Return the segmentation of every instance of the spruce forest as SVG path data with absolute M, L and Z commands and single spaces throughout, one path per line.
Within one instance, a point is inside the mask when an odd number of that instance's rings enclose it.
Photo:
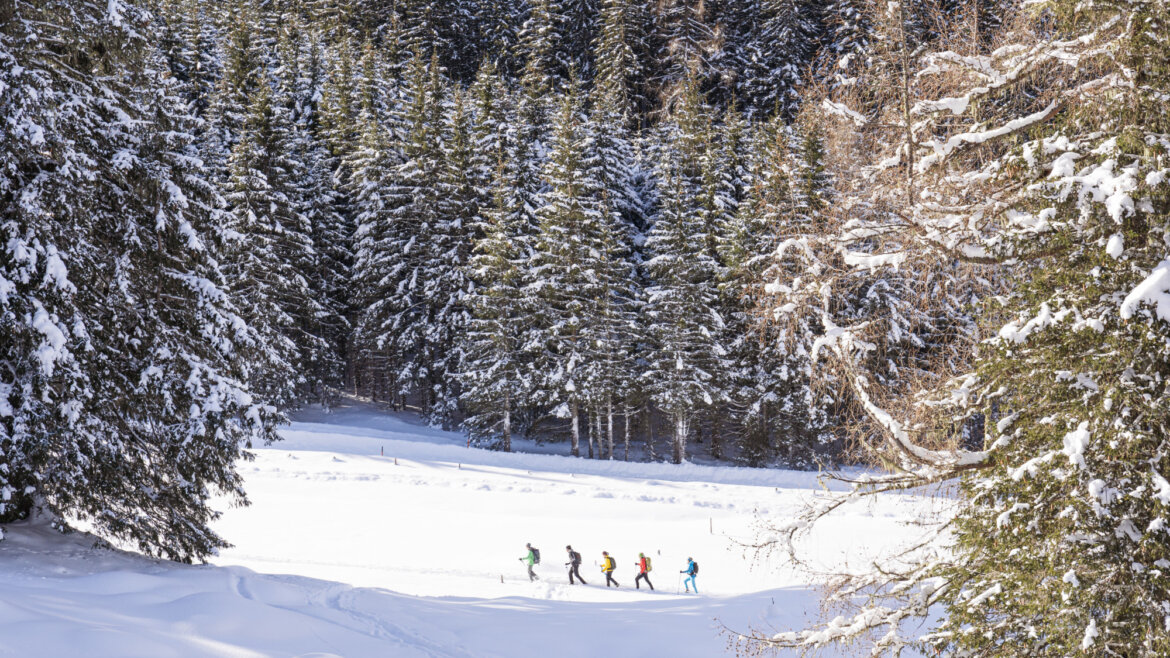
M 1170 656 L 1170 3 L 1150 0 L 0 0 L 0 522 L 12 522 L 44 509 L 62 531 L 76 521 L 150 555 L 190 563 L 224 548 L 211 498 L 248 502 L 239 468 L 300 408 L 355 397 L 421 415 L 430 426 L 464 432 L 469 446 L 509 452 L 521 437 L 581 459 L 691 462 L 805 470 L 850 465 L 843 494 L 820 497 L 793 518 L 769 518 L 753 548 L 801 562 L 796 541 L 844 504 L 945 483 L 957 507 L 916 549 L 839 581 L 827 596 L 843 615 L 803 630 L 741 632 L 732 642 L 745 656 L 855 642 L 881 656 L 921 650 L 956 656 Z

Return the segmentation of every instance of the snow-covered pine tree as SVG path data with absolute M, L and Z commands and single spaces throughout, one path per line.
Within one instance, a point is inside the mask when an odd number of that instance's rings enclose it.
M 556 407 L 556 416 L 570 420 L 571 455 L 580 455 L 581 413 L 596 391 L 591 389 L 597 373 L 591 371 L 597 364 L 591 357 L 592 341 L 602 339 L 595 330 L 608 276 L 608 257 L 612 248 L 604 242 L 605 218 L 597 195 L 597 182 L 589 179 L 585 161 L 584 117 L 577 85 L 573 80 L 563 99 L 554 126 L 550 154 L 544 169 L 543 177 L 548 188 L 537 214 L 540 229 L 534 247 L 528 291 L 534 301 L 533 316 L 538 347 L 533 368 L 543 376 L 539 384 L 541 401 Z
M 631 19 L 632 8 L 629 0 L 603 0 L 600 19 L 600 29 L 594 46 L 596 65 L 596 74 L 593 79 L 593 98 L 604 98 L 620 122 L 615 128 L 625 128 L 641 104 L 637 97 L 641 91 L 638 87 L 644 79 L 644 66 L 633 46 L 635 25 Z
M 612 271 L 606 284 L 612 287 L 606 296 L 607 308 L 602 316 L 613 336 L 597 346 L 605 348 L 597 357 L 605 367 L 601 388 L 606 394 L 593 402 L 605 414 L 606 422 L 607 454 L 612 459 L 613 445 L 613 420 L 615 404 L 625 416 L 633 405 L 637 390 L 636 354 L 645 329 L 636 320 L 635 314 L 641 297 L 642 286 L 636 274 L 641 255 L 639 249 L 648 220 L 644 201 L 636 184 L 637 155 L 626 128 L 632 120 L 628 99 L 620 85 L 598 85 L 591 90 L 590 109 L 584 129 L 586 138 L 585 159 L 588 180 L 595 185 L 594 195 L 600 202 L 605 226 L 605 239 L 613 241 L 608 259 Z
M 299 195 L 295 187 L 300 167 L 292 158 L 289 117 L 285 104 L 275 99 L 269 79 L 262 75 L 251 99 L 249 113 L 229 160 L 231 177 L 226 192 L 229 217 L 229 240 L 224 265 L 229 290 L 235 297 L 245 319 L 264 335 L 268 347 L 249 374 L 249 384 L 268 400 L 283 407 L 294 404 L 308 395 L 306 372 L 317 358 L 328 359 L 329 346 L 320 337 L 319 318 L 325 313 L 306 277 L 315 270 L 315 255 L 312 244 L 312 228 L 297 202 Z
M 395 286 L 402 266 L 396 247 L 394 173 L 401 164 L 400 156 L 386 128 L 379 123 L 371 111 L 362 112 L 360 139 L 348 165 L 352 171 L 347 190 L 356 223 L 351 297 L 356 308 L 351 367 L 354 371 L 356 388 L 376 399 L 391 399 L 398 403 L 397 386 L 392 383 L 398 360 L 397 346 L 386 338 L 386 322 L 392 311 Z
M 707 3 L 701 0 L 664 0 L 653 7 L 653 33 L 650 39 L 654 61 L 652 83 L 660 99 L 662 110 L 668 113 L 685 91 L 690 77 L 696 79 L 701 89 L 705 88 L 714 69 L 711 60 L 714 56 L 716 37 L 709 20 Z
M 232 150 L 241 137 L 251 99 L 259 85 L 266 63 L 266 54 L 254 29 L 257 18 L 247 3 L 238 0 L 218 10 L 226 16 L 220 20 L 227 25 L 224 37 L 218 44 L 217 58 L 222 71 L 208 109 L 206 127 L 200 138 L 200 150 L 210 170 L 210 177 L 218 190 L 225 189 L 230 176 L 228 161 Z
M 710 191 L 704 180 L 704 164 L 710 143 L 706 113 L 694 76 L 686 78 L 680 101 L 672 118 L 657 173 L 660 203 L 645 247 L 649 258 L 645 265 L 652 282 L 647 294 L 645 313 L 651 324 L 652 347 L 646 357 L 649 366 L 642 378 L 657 407 L 670 417 L 674 430 L 673 459 L 677 464 L 685 460 L 687 443 L 696 411 L 723 401 L 716 378 L 724 364 L 725 351 L 719 341 L 724 323 L 719 315 L 716 284 L 718 265 L 707 245 L 715 241 L 709 234 L 704 210 Z
M 814 131 L 805 139 L 793 139 L 792 131 L 778 116 L 755 132 L 746 197 L 721 234 L 720 251 L 725 269 L 721 285 L 728 328 L 728 348 L 735 362 L 730 395 L 737 423 L 742 459 L 757 467 L 778 456 L 791 466 L 807 466 L 831 436 L 826 427 L 830 415 L 824 405 L 832 399 L 811 390 L 809 372 L 812 365 L 806 341 L 793 341 L 787 334 L 813 335 L 817 327 L 762 322 L 758 314 L 767 299 L 761 281 L 786 280 L 790 273 L 779 268 L 772 256 L 784 237 L 813 231 L 809 224 L 823 208 L 830 183 L 820 159 L 819 139 Z M 794 154 L 793 143 L 802 148 Z
M 234 312 L 215 267 L 215 225 L 210 219 L 211 196 L 193 146 L 191 114 L 155 45 L 157 36 L 146 14 L 130 4 L 106 0 L 9 4 L 0 10 L 0 116 L 0 225 L 5 247 L 0 260 L 0 344 L 7 363 L 0 380 L 0 515 L 9 520 L 35 505 L 56 516 L 60 525 L 86 520 L 101 534 L 132 543 L 147 553 L 185 561 L 200 559 L 227 544 L 208 527 L 218 514 L 206 504 L 213 494 L 245 502 L 236 465 L 247 443 L 274 439 L 275 412 L 240 384 L 247 354 L 262 340 Z
M 495 194 L 492 204 L 486 208 L 486 234 L 477 242 L 469 270 L 475 286 L 466 301 L 472 315 L 463 343 L 462 382 L 462 402 L 467 412 L 465 425 L 473 440 L 486 441 L 504 451 L 511 451 L 515 409 L 529 404 L 528 395 L 534 389 L 529 350 L 531 328 L 529 295 L 525 289 L 529 252 L 523 238 L 530 227 L 515 222 L 521 217 L 509 209 L 505 179 L 502 167 L 493 187 Z
M 520 87 L 515 96 L 515 110 L 510 121 L 507 137 L 508 151 L 504 174 L 507 178 L 508 198 L 507 203 L 512 212 L 522 215 L 517 221 L 530 227 L 524 234 L 534 236 L 539 223 L 534 211 L 542 205 L 541 196 L 544 190 L 541 173 L 546 157 L 546 140 L 549 130 L 549 108 L 551 92 L 546 72 L 539 66 L 539 58 L 531 57 L 526 61 L 520 83 Z
M 838 83 L 848 79 L 848 75 L 853 74 L 867 66 L 872 40 L 870 17 L 867 7 L 869 3 L 864 0 L 828 0 L 823 9 L 824 33 L 824 45 L 820 55 L 823 67 L 829 72 L 830 81 Z
M 776 111 L 791 119 L 799 109 L 800 89 L 805 82 L 804 74 L 817 50 L 819 31 L 818 3 L 805 0 L 761 0 L 758 9 L 758 21 L 751 27 L 744 54 L 744 69 L 736 81 L 736 88 L 749 116 L 768 116 Z M 743 31 L 747 26 L 736 26 Z
M 202 117 L 213 95 L 220 64 L 215 52 L 218 38 L 215 24 L 203 3 L 198 0 L 156 0 L 153 4 L 156 21 L 160 22 L 161 48 L 165 55 L 172 75 L 179 81 L 183 96 L 196 116 Z
M 518 412 L 531 404 L 529 393 L 532 389 L 528 345 L 530 305 L 525 286 L 535 229 L 523 207 L 516 205 L 510 177 L 511 147 L 509 135 L 514 117 L 506 85 L 498 74 L 493 58 L 484 62 L 470 91 L 474 115 L 472 160 L 469 175 L 479 198 L 473 233 L 477 236 L 468 272 L 475 285 L 465 301 L 472 318 L 462 342 L 461 403 L 466 416 L 463 424 L 473 441 L 510 452 Z
M 402 164 L 397 167 L 390 190 L 378 195 L 391 194 L 390 221 L 381 231 L 385 237 L 375 242 L 378 251 L 364 254 L 362 266 L 383 269 L 387 274 L 371 281 L 372 287 L 363 291 L 375 304 L 365 309 L 359 322 L 366 339 L 382 349 L 390 348 L 397 357 L 394 370 L 390 373 L 399 395 L 418 395 L 425 413 L 430 413 L 437 401 L 434 396 L 438 373 L 433 369 L 443 329 L 435 323 L 439 297 L 433 296 L 432 277 L 440 276 L 443 265 L 435 250 L 443 228 L 439 183 L 443 167 L 443 104 L 444 86 L 437 58 L 416 53 L 409 67 L 405 122 L 408 126 Z
M 600 0 L 560 0 L 559 22 L 558 31 L 561 36 L 559 47 L 561 53 L 558 58 L 564 65 L 566 71 L 574 71 L 584 80 L 593 79 L 595 71 L 594 50 L 593 46 L 599 32 Z
M 454 2 L 450 0 L 399 0 L 397 7 L 399 26 L 397 36 L 403 53 L 421 53 L 425 56 L 436 55 L 439 59 L 440 65 L 456 79 L 467 79 L 473 76 L 479 61 L 474 27 L 475 11 L 470 2 Z
M 328 48 L 325 69 L 328 73 L 320 91 L 319 116 L 319 137 L 325 141 L 332 156 L 344 163 L 352 155 L 358 143 L 359 130 L 365 127 L 359 123 L 359 114 L 363 107 L 358 88 L 359 77 L 354 54 L 354 42 L 347 36 L 342 36 Z M 377 80 L 368 80 L 376 85 Z
M 474 26 L 478 57 L 476 61 L 482 66 L 484 62 L 490 61 L 495 70 L 509 76 L 517 75 L 521 67 L 516 52 L 519 41 L 519 33 L 525 3 L 521 0 L 478 0 L 472 8 L 472 22 Z
M 486 208 L 491 204 L 494 197 L 493 182 L 500 167 L 508 158 L 508 136 L 513 120 L 511 95 L 494 61 L 485 58 L 473 84 L 469 88 L 472 106 L 473 126 L 472 170 L 469 172 L 479 192 L 482 227 L 486 229 Z
M 529 4 L 523 23 L 518 35 L 518 49 L 523 61 L 522 75 L 528 85 L 538 85 L 543 90 L 551 90 L 554 86 L 549 79 L 561 72 L 562 66 L 568 64 L 558 60 L 562 38 L 559 29 L 561 15 L 560 8 L 560 0 L 532 0 Z M 566 68 L 563 73 L 568 74 Z
M 316 317 L 306 318 L 321 341 L 302 346 L 308 395 L 320 401 L 328 402 L 328 388 L 339 388 L 343 384 L 344 358 L 350 332 L 348 282 L 352 260 L 352 228 L 346 220 L 346 209 L 341 200 L 340 190 L 335 189 L 331 166 L 333 162 L 323 141 L 317 138 L 317 96 L 323 76 L 319 47 L 313 35 L 302 29 L 298 18 L 294 15 L 285 18 L 285 27 L 278 36 L 278 98 L 289 120 L 288 135 L 289 161 L 294 166 L 290 174 L 290 196 L 309 227 L 312 248 L 311 271 L 304 274 L 320 307 Z
M 471 112 L 467 100 L 467 92 L 455 89 L 446 115 L 442 146 L 442 167 L 437 184 L 439 200 L 439 216 L 425 253 L 421 274 L 425 281 L 424 298 L 431 311 L 432 328 L 427 336 L 428 352 L 434 356 L 431 365 L 433 402 L 430 420 L 448 425 L 458 416 L 459 378 L 462 371 L 463 337 L 471 320 L 466 298 L 474 287 L 469 270 L 472 248 L 479 237 L 481 205 L 491 201 L 481 197 L 485 189 L 477 185 L 475 147 Z

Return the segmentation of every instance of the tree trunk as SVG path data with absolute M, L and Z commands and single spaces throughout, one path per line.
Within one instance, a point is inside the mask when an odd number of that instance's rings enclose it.
M 571 406 L 571 455 L 575 457 L 580 457 L 580 442 L 579 425 L 578 421 L 579 411 L 577 403 L 573 402 Z
M 713 414 L 711 424 L 711 445 L 710 450 L 712 457 L 719 459 L 723 459 L 723 451 L 721 439 L 722 425 L 722 421 L 721 416 L 717 414 Z
M 605 443 L 602 428 L 602 421 L 600 409 L 596 409 L 594 415 L 594 429 L 597 442 L 597 451 L 596 455 L 597 459 L 602 459 L 604 455 Z
M 653 417 L 650 404 L 647 402 L 645 409 L 647 432 L 647 436 L 648 458 L 651 462 L 655 461 L 656 457 L 654 449 Z
M 624 408 L 624 461 L 629 461 L 630 435 L 630 409 L 628 403 Z
M 614 419 L 612 397 L 607 397 L 607 458 L 612 461 L 614 457 Z
M 588 434 L 588 458 L 593 459 L 595 455 L 594 448 L 594 443 L 595 437 L 592 424 L 587 411 L 585 421 Z
M 906 1 L 904 0 L 899 4 L 899 24 L 900 47 L 902 110 L 906 144 L 907 164 L 906 168 L 907 200 L 909 204 L 913 204 L 916 199 L 914 179 L 915 169 L 915 149 L 916 145 L 914 140 L 910 93 L 910 45 L 907 30 L 908 17 L 906 7 Z
M 511 427 L 510 398 L 509 394 L 505 392 L 504 406 L 503 411 L 503 450 L 507 452 L 512 452 L 511 441 Z
M 680 465 L 686 458 L 687 422 L 685 413 L 681 412 L 675 412 L 675 433 L 673 445 L 673 462 Z

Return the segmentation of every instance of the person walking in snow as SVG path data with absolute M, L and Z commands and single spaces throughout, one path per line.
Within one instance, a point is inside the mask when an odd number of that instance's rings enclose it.
M 683 581 L 686 586 L 686 591 L 689 593 L 693 587 L 695 593 L 698 593 L 695 579 L 698 571 L 698 565 L 692 558 L 688 557 L 688 561 L 686 569 L 679 572 L 687 575 L 688 577 Z
M 569 568 L 569 576 L 570 584 L 575 584 L 574 577 L 582 584 L 587 584 L 580 574 L 579 569 L 582 562 L 582 558 L 580 554 L 572 549 L 571 545 L 566 546 L 568 556 L 570 561 L 565 565 Z
M 654 588 L 648 577 L 648 574 L 651 569 L 651 560 L 642 553 L 639 553 L 639 559 L 636 565 L 638 572 L 635 581 L 636 589 L 640 589 L 639 581 L 644 580 L 653 592 Z
M 527 565 L 528 574 L 531 582 L 539 579 L 538 578 L 534 571 L 534 565 L 537 560 L 535 551 L 529 542 L 526 546 L 528 550 L 526 557 L 518 558 Z
M 612 576 L 613 572 L 616 568 L 616 564 L 615 559 L 609 556 L 608 552 L 603 551 L 603 559 L 602 572 L 605 573 L 607 581 L 606 583 L 607 587 L 611 586 L 620 587 L 619 583 Z

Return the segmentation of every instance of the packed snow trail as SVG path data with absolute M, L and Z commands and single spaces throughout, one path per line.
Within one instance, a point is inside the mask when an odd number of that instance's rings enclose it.
M 228 510 L 215 528 L 235 545 L 213 560 L 217 566 L 186 567 L 93 547 L 88 535 L 59 536 L 38 524 L 10 526 L 10 539 L 0 544 L 0 656 L 548 656 L 711 656 L 725 653 L 728 641 L 720 629 L 792 628 L 817 616 L 816 583 L 779 562 L 754 563 L 733 540 L 752 540 L 757 512 L 774 519 L 789 515 L 818 490 L 813 474 L 725 467 L 592 461 L 544 454 L 504 454 L 466 448 L 462 435 L 434 430 L 357 404 L 327 415 L 318 410 L 299 414 L 280 444 L 256 450 L 256 461 L 241 464 L 252 507 Z M 874 551 L 912 536 L 900 523 L 932 511 L 938 502 L 911 496 L 883 496 L 869 505 L 854 505 L 816 531 L 807 547 L 827 568 L 859 563 Z M 699 596 L 675 594 L 687 556 L 700 562 Z M 637 552 L 651 556 L 656 591 L 633 589 Z M 586 586 L 567 584 L 566 543 L 582 554 Z M 521 561 L 526 541 L 541 549 L 540 582 L 530 584 Z M 616 557 L 619 589 L 605 588 L 600 563 L 602 549 Z

